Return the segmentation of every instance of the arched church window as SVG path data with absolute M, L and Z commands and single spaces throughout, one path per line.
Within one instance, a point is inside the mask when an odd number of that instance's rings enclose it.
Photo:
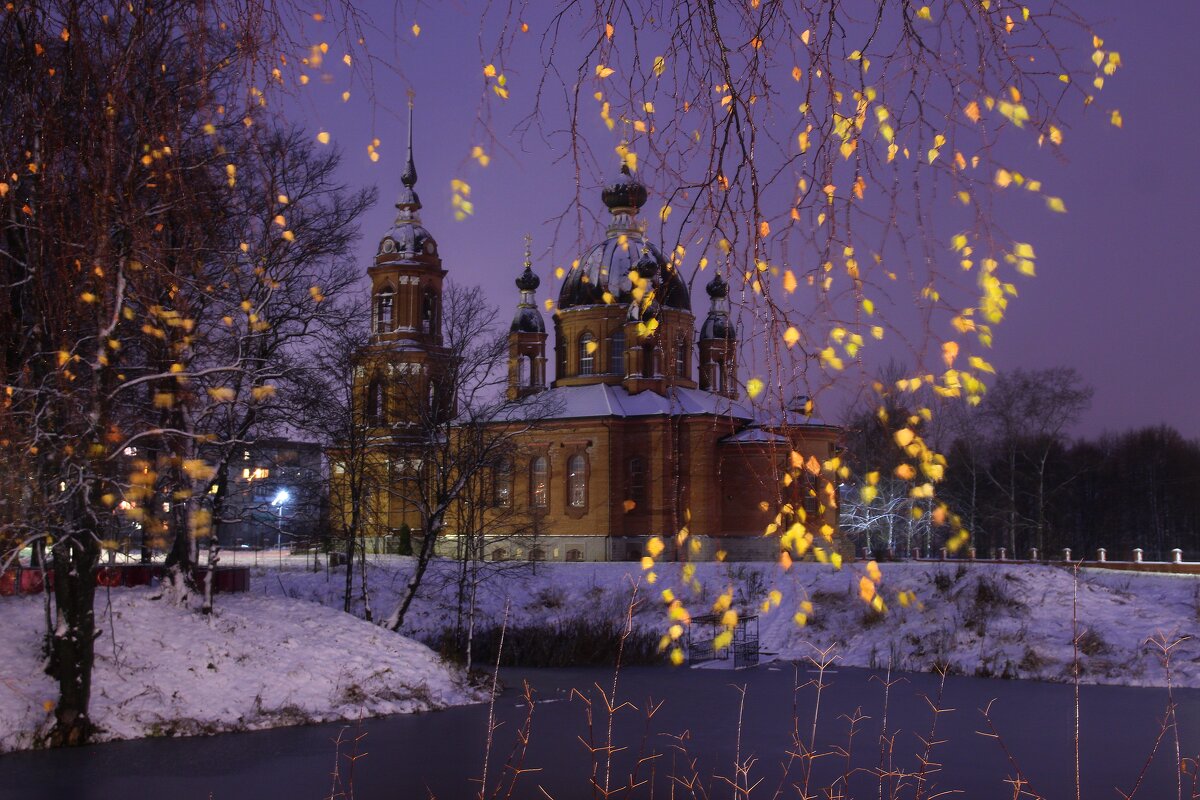
M 724 384 L 724 365 L 718 361 L 709 366 L 711 377 L 711 391 L 717 393 L 721 393 L 725 391 Z
M 657 358 L 658 351 L 654 343 L 648 343 L 643 346 L 643 362 L 641 376 L 646 378 L 650 378 L 660 374 L 661 370 Z
M 545 456 L 537 456 L 530 461 L 530 505 L 536 509 L 548 509 L 548 487 L 547 483 L 548 473 L 548 464 Z
M 623 329 L 619 329 L 613 333 L 610 339 L 609 366 L 609 374 L 624 375 L 625 371 L 624 359 L 625 345 L 625 338 Z
M 589 332 L 585 332 L 581 337 L 579 343 L 579 369 L 578 374 L 582 376 L 589 376 L 594 374 L 595 370 L 595 353 L 598 347 L 595 337 Z
M 567 356 L 569 345 L 569 337 L 563 334 L 558 344 L 556 352 L 557 359 L 556 370 L 556 377 L 560 379 L 566 377 L 567 372 L 566 368 Z
M 378 378 L 374 378 L 369 385 L 367 395 L 367 416 L 369 424 L 384 424 L 386 416 L 386 397 L 382 381 Z
M 511 462 L 504 460 L 499 463 L 495 469 L 494 498 L 494 505 L 498 507 L 509 507 L 511 503 L 512 483 L 512 467 Z
M 394 327 L 393 311 L 394 305 L 394 294 L 391 287 L 387 287 L 377 295 L 376 302 L 373 328 L 376 333 L 391 332 Z
M 583 455 L 577 453 L 570 457 L 567 464 L 567 487 L 568 503 L 572 508 L 581 509 L 586 507 L 587 494 L 586 473 L 586 462 Z
M 628 499 L 635 503 L 635 508 L 643 505 L 645 501 L 645 464 L 641 456 L 634 456 L 627 462 Z
M 522 387 L 527 387 L 532 384 L 531 373 L 531 358 L 527 355 L 521 355 L 518 360 L 518 385 Z
M 437 303 L 435 294 L 432 289 L 426 289 L 423 295 L 421 325 L 421 331 L 424 333 L 434 333 L 437 329 Z
M 677 378 L 685 378 L 688 376 L 687 363 L 687 346 L 684 337 L 680 336 L 676 338 L 675 349 L 675 374 Z

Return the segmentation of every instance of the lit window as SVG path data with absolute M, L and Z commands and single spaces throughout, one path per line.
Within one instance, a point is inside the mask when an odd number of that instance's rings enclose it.
M 170 511 L 170 506 L 169 502 L 163 502 L 162 505 L 162 511 L 165 513 Z
M 567 464 L 568 500 L 570 506 L 578 509 L 586 506 L 586 465 L 584 457 L 579 454 L 575 454 L 569 459 Z
M 589 376 L 594 374 L 595 362 L 595 352 L 597 348 L 597 344 L 595 338 L 589 333 L 585 333 L 581 338 L 579 344 L 579 369 L 578 374 L 582 376 Z
M 132 446 L 124 448 L 124 456 L 137 456 L 137 448 Z
M 494 505 L 498 507 L 507 507 L 511 505 L 512 475 L 511 465 L 507 462 L 503 462 L 496 469 L 495 476 Z
M 548 468 L 546 456 L 539 456 L 532 459 L 530 468 L 531 472 L 531 483 L 530 487 L 531 505 L 535 508 L 544 509 L 548 507 L 548 495 L 547 478 Z
M 243 454 L 243 460 L 250 460 L 250 451 L 244 449 Z
M 243 479 L 249 479 L 251 474 L 249 468 L 244 468 L 242 472 L 242 475 Z
M 217 494 L 219 489 L 219 484 L 213 484 L 209 490 L 209 494 Z

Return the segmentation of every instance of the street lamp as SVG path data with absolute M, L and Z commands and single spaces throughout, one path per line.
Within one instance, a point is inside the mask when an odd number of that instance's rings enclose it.
M 280 489 L 275 496 L 271 504 L 278 508 L 277 548 L 279 555 L 280 565 L 282 565 L 282 518 L 284 505 L 290 498 L 289 492 L 285 489 Z

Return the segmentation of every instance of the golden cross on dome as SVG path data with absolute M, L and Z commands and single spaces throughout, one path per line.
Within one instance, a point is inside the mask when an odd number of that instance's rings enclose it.
M 532 236 L 528 233 L 524 234 L 525 250 L 524 266 L 527 268 L 532 268 L 531 244 Z

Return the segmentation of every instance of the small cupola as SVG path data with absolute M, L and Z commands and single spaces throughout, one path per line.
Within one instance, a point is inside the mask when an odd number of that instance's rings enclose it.
M 509 351 L 509 373 L 507 394 L 510 399 L 517 399 L 546 389 L 546 365 L 545 348 L 547 336 L 543 318 L 536 305 L 534 294 L 540 283 L 539 277 L 532 270 L 531 238 L 526 234 L 524 268 L 514 282 L 521 295 L 508 337 Z

